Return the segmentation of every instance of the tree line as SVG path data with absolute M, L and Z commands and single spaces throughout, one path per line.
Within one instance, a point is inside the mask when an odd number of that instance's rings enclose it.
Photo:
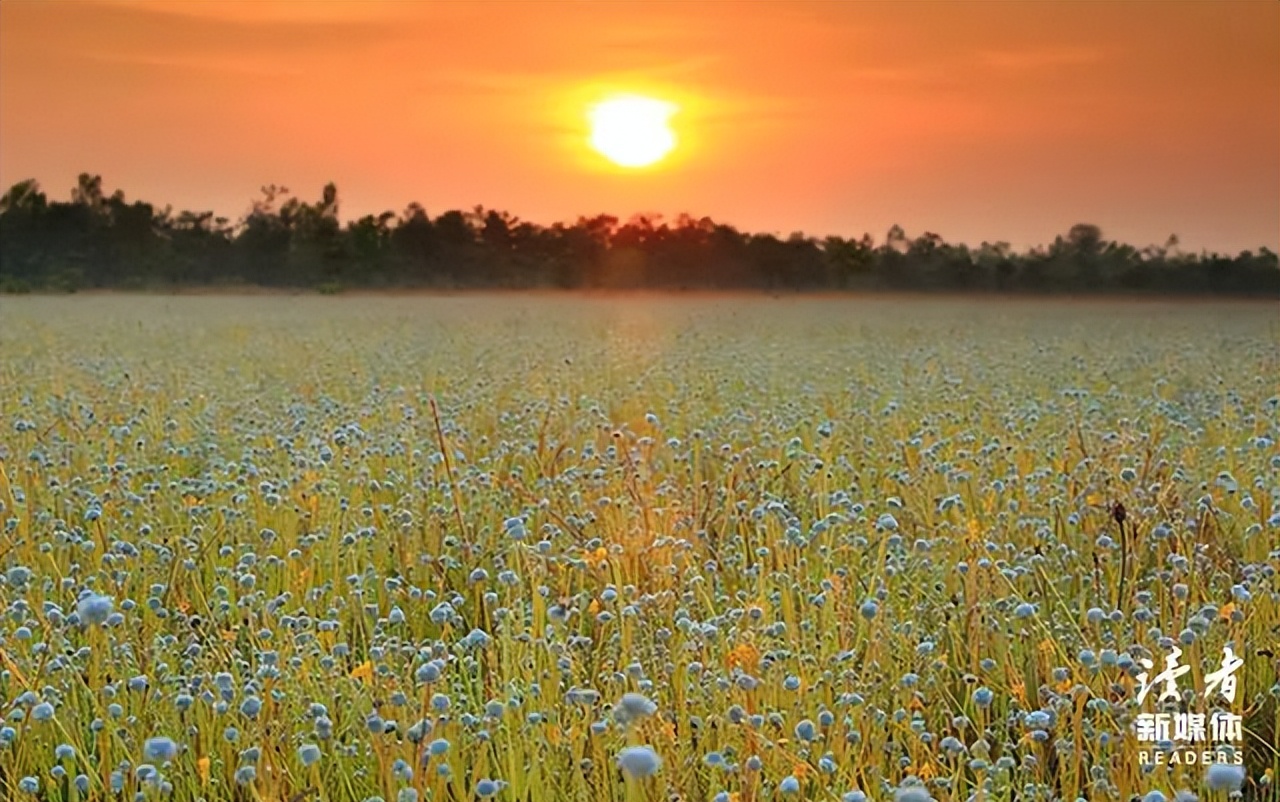
M 1106 239 L 1097 225 L 1077 224 L 1049 245 L 1017 252 L 1006 243 L 953 244 L 928 231 L 912 239 L 896 224 L 883 239 L 749 233 L 705 217 L 639 215 L 625 221 L 606 214 L 542 226 L 493 209 L 449 210 L 433 217 L 420 204 L 340 223 L 337 187 L 328 183 L 315 203 L 303 201 L 281 186 L 267 186 L 240 220 L 126 200 L 123 192 L 106 193 L 99 175 L 81 174 L 68 202 L 49 199 L 35 180 L 20 181 L 0 197 L 0 291 L 73 291 L 83 288 L 159 289 L 180 287 L 253 285 L 338 291 L 347 288 L 604 288 L 1081 293 L 1130 293 L 1280 297 L 1278 255 L 1266 247 L 1233 255 L 1183 252 L 1174 236 L 1165 245 L 1142 248 Z

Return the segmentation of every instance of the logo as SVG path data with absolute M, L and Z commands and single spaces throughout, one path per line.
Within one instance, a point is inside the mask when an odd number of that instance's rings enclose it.
M 1237 746 L 1243 739 L 1243 720 L 1241 715 L 1229 711 L 1197 712 L 1183 710 L 1177 712 L 1139 713 L 1135 720 L 1134 733 L 1140 745 L 1140 759 L 1142 763 L 1160 765 L 1185 765 L 1216 763 L 1243 764 L 1243 754 Z M 1136 700 L 1141 706 L 1156 688 L 1160 689 L 1155 701 L 1159 705 L 1182 703 L 1177 680 L 1190 672 L 1192 667 L 1180 664 L 1182 650 L 1175 647 L 1165 659 L 1165 669 L 1148 680 L 1155 663 L 1147 659 L 1137 661 L 1146 670 L 1136 675 L 1139 688 Z M 1213 701 L 1216 693 L 1230 705 L 1235 701 L 1238 679 L 1236 674 L 1244 662 L 1229 645 L 1223 647 L 1223 657 L 1217 669 L 1204 675 L 1201 700 L 1206 703 Z

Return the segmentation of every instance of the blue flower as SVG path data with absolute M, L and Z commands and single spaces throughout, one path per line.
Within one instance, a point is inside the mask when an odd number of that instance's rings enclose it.
M 55 760 L 60 762 L 66 760 L 74 760 L 76 753 L 74 747 L 68 744 L 60 744 L 55 749 Z
M 81 623 L 87 625 L 99 625 L 105 623 L 113 611 L 114 602 L 112 597 L 91 593 L 78 600 L 76 611 Z
M 256 718 L 260 712 L 262 704 L 260 699 L 255 696 L 250 696 L 243 701 L 239 708 L 240 713 L 250 718 Z
M 39 790 L 39 779 L 34 776 L 26 776 L 19 780 L 18 785 L 19 790 L 28 794 L 36 794 Z
M 1243 766 L 1230 765 L 1223 763 L 1213 763 L 1208 766 L 1205 775 L 1205 781 L 1208 787 L 1213 790 L 1238 790 L 1242 787 L 1245 775 Z
M 41 702 L 31 709 L 31 716 L 34 721 L 46 721 L 54 717 L 54 707 L 49 702 Z
M 501 782 L 485 778 L 478 781 L 476 785 L 476 793 L 479 797 L 486 798 L 495 796 L 501 789 Z
M 896 788 L 894 795 L 894 802 L 934 802 L 927 789 L 921 785 L 909 785 Z
M 813 741 L 816 736 L 815 725 L 810 719 L 804 719 L 795 726 L 795 734 L 798 739 L 805 741 Z
M 868 599 L 869 600 L 864 601 L 860 608 L 860 614 L 867 620 L 871 620 L 875 618 L 878 613 L 879 607 L 876 601 Z
M 178 747 L 174 741 L 166 737 L 154 737 L 147 739 L 144 743 L 143 753 L 146 760 L 163 763 L 171 760 L 177 755 Z
M 657 709 L 657 704 L 640 693 L 630 692 L 624 694 L 618 704 L 618 708 L 627 720 L 641 719 L 655 713 Z
M 1030 729 L 1046 729 L 1050 726 L 1052 719 L 1049 713 L 1042 710 L 1037 710 L 1027 713 L 1024 717 L 1024 726 Z
M 251 765 L 245 765 L 236 770 L 234 777 L 236 783 L 243 786 L 252 784 L 256 778 L 256 768 Z
M 433 682 L 439 679 L 441 673 L 440 666 L 433 661 L 419 666 L 415 673 L 415 678 L 418 682 L 425 683 Z
M 420 743 L 426 735 L 430 733 L 433 728 L 433 723 L 427 719 L 422 719 L 409 727 L 406 734 L 410 741 L 415 744 Z
M 503 526 L 504 530 L 508 537 L 514 540 L 520 541 L 524 540 L 527 535 L 523 520 L 518 517 L 513 517 L 505 520 Z
M 628 775 L 633 778 L 642 779 L 653 775 L 661 768 L 662 760 L 650 746 L 635 746 L 625 748 L 618 754 L 617 759 L 618 766 Z
M 431 742 L 428 747 L 428 751 L 431 756 L 438 757 L 443 755 L 447 752 L 451 745 L 447 739 L 436 739 Z
M 307 743 L 300 746 L 297 751 L 298 757 L 304 766 L 311 766 L 320 760 L 321 756 L 321 752 L 318 746 L 314 744 Z
M 780 793 L 785 794 L 795 794 L 800 792 L 800 784 L 798 779 L 793 776 L 786 776 L 779 784 L 778 788 Z
M 987 707 L 993 702 L 993 692 L 988 688 L 984 686 L 975 690 L 973 694 L 973 699 L 976 704 L 981 707 Z

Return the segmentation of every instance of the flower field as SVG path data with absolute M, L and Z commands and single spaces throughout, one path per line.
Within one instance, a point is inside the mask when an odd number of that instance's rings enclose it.
M 128 800 L 662 802 L 1069 800 L 1273 799 L 1280 754 L 1280 320 L 1274 304 L 537 295 L 452 297 L 114 296 L 0 298 L 0 797 L 18 800 Z M 1215 750 L 1212 765 L 1160 761 L 1134 743 L 1136 717 L 1159 710 L 1239 713 L 1244 738 Z M 1205 689 L 1227 646 L 1243 660 L 1233 701 Z M 1138 698 L 1176 649 L 1185 668 L 1172 699 L 1158 681 L 1142 704 Z

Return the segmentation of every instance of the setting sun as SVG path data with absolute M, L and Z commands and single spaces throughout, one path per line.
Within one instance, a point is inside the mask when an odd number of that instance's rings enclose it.
M 669 153 L 676 145 L 676 138 L 668 120 L 678 110 L 674 104 L 648 97 L 629 95 L 610 98 L 593 106 L 589 112 L 591 128 L 590 143 L 594 149 L 617 165 L 630 168 L 644 167 L 656 163 Z

